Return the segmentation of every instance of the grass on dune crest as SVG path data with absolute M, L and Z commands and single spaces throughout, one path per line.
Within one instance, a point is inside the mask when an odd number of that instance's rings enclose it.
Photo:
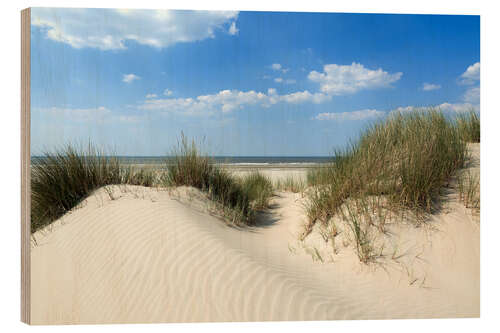
M 131 167 L 121 167 L 117 158 L 108 156 L 91 144 L 86 148 L 77 149 L 71 145 L 67 145 L 57 151 L 45 153 L 42 157 L 33 161 L 31 169 L 31 231 L 34 232 L 56 220 L 74 207 L 94 191 L 103 186 L 118 184 L 126 184 L 146 186 L 153 186 L 156 182 L 156 176 L 152 171 L 144 170 L 136 170 Z
M 268 207 L 270 199 L 273 195 L 273 186 L 271 180 L 258 171 L 255 171 L 243 178 L 241 183 L 243 188 L 243 191 L 247 193 L 250 200 L 253 208 L 258 209 L 264 209 Z
M 463 140 L 467 142 L 478 143 L 480 142 L 480 120 L 478 114 L 472 111 L 458 115 L 456 120 L 457 122 L 457 129 L 461 136 Z
M 226 218 L 238 225 L 252 225 L 255 210 L 266 208 L 273 193 L 272 182 L 260 173 L 254 173 L 243 179 L 236 178 L 227 171 L 215 165 L 210 158 L 201 155 L 194 142 L 190 143 L 183 135 L 172 157 L 167 159 L 167 170 L 163 172 L 131 167 L 121 166 L 117 158 L 108 156 L 91 144 L 85 149 L 76 149 L 72 145 L 68 145 L 57 151 L 47 153 L 41 158 L 33 160 L 31 171 L 31 231 L 35 232 L 56 220 L 76 206 L 98 188 L 118 184 L 140 185 L 149 187 L 158 185 L 179 186 L 191 186 L 206 192 L 211 200 L 217 203 Z
M 230 214 L 229 219 L 238 224 L 250 225 L 253 221 L 253 211 L 251 205 L 252 199 L 248 191 L 241 182 L 224 169 L 220 168 L 213 163 L 212 159 L 207 156 L 202 156 L 197 147 L 194 141 L 190 142 L 183 134 L 177 147 L 167 162 L 166 184 L 169 186 L 191 186 L 199 189 L 207 193 L 212 200 L 222 205 L 224 209 L 225 215 Z
M 396 113 L 368 128 L 356 143 L 352 143 L 343 150 L 338 150 L 334 155 L 335 162 L 309 172 L 308 181 L 314 190 L 308 192 L 308 201 L 307 208 L 308 221 L 302 237 L 307 236 L 316 222 L 328 224 L 333 216 L 339 216 L 351 226 L 357 243 L 358 254 L 361 261 L 367 261 L 370 256 L 370 246 L 366 241 L 365 232 L 360 225 L 361 215 L 356 207 L 363 207 L 373 215 L 376 210 L 411 215 L 417 221 L 422 221 L 425 216 L 433 212 L 438 208 L 442 190 L 464 165 L 467 159 L 466 141 L 472 138 L 464 133 L 479 133 L 478 119 L 471 114 L 457 119 L 448 119 L 440 112 L 432 109 L 405 113 Z M 367 198 L 383 198 L 383 202 L 367 205 Z M 371 226 L 381 223 L 370 221 Z

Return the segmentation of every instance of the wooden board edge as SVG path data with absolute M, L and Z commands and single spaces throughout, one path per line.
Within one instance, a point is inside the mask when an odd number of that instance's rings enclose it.
M 30 249 L 30 240 L 31 236 L 30 223 L 30 173 L 30 167 L 31 163 L 30 158 L 30 66 L 30 54 L 31 50 L 30 46 L 31 24 L 31 9 L 28 8 L 21 11 L 21 321 L 27 324 L 31 324 L 31 308 L 30 304 L 31 288 L 31 275 L 30 266 L 31 262 Z

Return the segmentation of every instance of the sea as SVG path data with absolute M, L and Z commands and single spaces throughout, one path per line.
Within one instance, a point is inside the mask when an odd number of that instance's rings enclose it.
M 293 164 L 300 165 L 326 163 L 332 162 L 333 158 L 330 156 L 214 156 L 210 157 L 218 164 L 239 165 L 268 165 L 270 166 L 284 164 Z M 168 161 L 169 157 L 161 156 L 113 156 L 117 158 L 122 165 L 155 165 L 164 164 Z M 41 156 L 31 156 L 32 164 L 45 158 Z

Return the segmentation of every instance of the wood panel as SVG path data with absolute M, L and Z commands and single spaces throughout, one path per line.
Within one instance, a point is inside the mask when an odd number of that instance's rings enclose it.
M 30 268 L 30 167 L 30 70 L 30 42 L 31 22 L 30 7 L 21 11 L 21 322 L 30 323 L 30 283 L 31 279 Z

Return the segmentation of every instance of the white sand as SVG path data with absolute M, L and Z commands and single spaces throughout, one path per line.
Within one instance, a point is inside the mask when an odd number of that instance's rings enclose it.
M 340 246 L 338 255 L 331 256 L 331 247 L 314 231 L 303 243 L 297 240 L 305 219 L 302 194 L 281 193 L 273 199 L 273 209 L 259 217 L 268 225 L 246 230 L 233 229 L 207 212 L 208 203 L 197 190 L 181 188 L 172 193 L 135 186 L 114 186 L 114 200 L 102 189 L 87 199 L 83 205 L 53 224 L 50 230 L 36 232 L 32 249 L 32 324 L 168 322 L 297 320 L 471 317 L 479 317 L 479 221 L 469 210 L 452 198 L 446 209 L 422 228 L 403 225 L 394 228 L 394 240 L 403 256 L 399 261 L 387 260 L 379 265 L 361 265 L 352 248 Z M 317 250 L 324 262 L 318 260 L 313 247 Z M 479 160 L 479 148 L 474 154 Z

